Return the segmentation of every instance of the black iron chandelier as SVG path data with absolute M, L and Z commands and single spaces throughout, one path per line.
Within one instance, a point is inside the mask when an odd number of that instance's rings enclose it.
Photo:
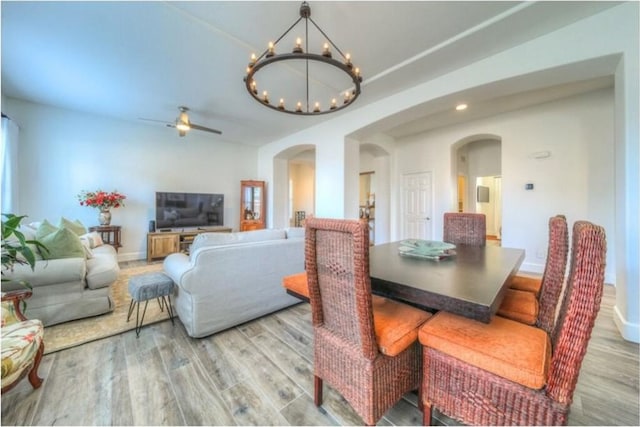
M 274 42 L 269 42 L 268 47 L 259 57 L 252 53 L 244 79 L 248 93 L 258 102 L 274 110 L 291 114 L 304 115 L 318 115 L 336 112 L 352 104 L 361 92 L 360 84 L 362 80 L 359 68 L 352 64 L 350 54 L 344 54 L 317 24 L 313 21 L 309 4 L 305 0 L 300 7 L 300 17 Z M 296 37 L 291 53 L 276 53 L 276 47 L 304 18 L 304 49 L 301 37 Z M 309 52 L 309 20 L 321 35 L 316 41 L 324 40 L 322 52 L 318 54 Z M 338 54 L 341 60 L 335 59 L 332 50 Z M 269 97 L 274 95 L 276 102 L 272 103 Z M 260 79 L 255 78 L 260 70 Z M 261 80 L 262 84 L 258 84 L 257 80 Z M 275 66 L 279 63 L 280 67 Z

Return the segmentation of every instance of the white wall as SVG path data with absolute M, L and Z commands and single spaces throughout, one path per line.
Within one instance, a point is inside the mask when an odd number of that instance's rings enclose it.
M 565 214 L 570 224 L 579 219 L 586 219 L 604 226 L 609 236 L 614 235 L 614 158 L 612 146 L 613 130 L 613 89 L 606 89 L 532 107 L 456 126 L 445 128 L 399 140 L 396 154 L 399 174 L 433 170 L 433 182 L 436 195 L 451 193 L 450 146 L 472 135 L 489 133 L 499 135 L 502 140 L 502 246 L 517 247 L 526 249 L 526 257 L 521 270 L 542 273 L 544 269 L 545 256 L 548 240 L 548 218 L 556 214 Z M 436 197 L 433 236 L 442 239 L 443 213 L 455 208 L 448 197 Z M 615 283 L 615 248 L 609 247 L 606 280 Z M 528 154 L 549 149 L 551 157 L 543 160 L 531 159 Z M 534 190 L 525 190 L 525 183 L 534 183 Z M 475 180 L 469 183 L 475 190 Z
M 81 220 L 86 226 L 97 225 L 97 210 L 80 206 L 75 196 L 82 190 L 118 190 L 127 196 L 125 207 L 112 210 L 112 224 L 121 225 L 123 246 L 118 253 L 121 260 L 146 259 L 146 236 L 149 220 L 155 219 L 155 191 L 224 193 L 225 197 L 224 224 L 237 230 L 239 225 L 240 180 L 256 177 L 257 151 L 254 147 L 220 142 L 219 137 L 193 131 L 183 138 L 179 138 L 173 129 L 158 126 L 112 119 L 50 107 L 4 97 L 2 110 L 20 125 L 19 176 L 19 211 L 34 220 L 45 218 L 56 223 L 61 216 Z
M 314 188 L 315 168 L 313 163 L 307 162 L 289 163 L 290 177 L 293 183 L 293 211 L 295 216 L 295 211 L 305 211 L 307 217 L 314 214 L 314 202 L 315 192 Z M 291 221 L 292 227 L 296 217 L 292 216 Z

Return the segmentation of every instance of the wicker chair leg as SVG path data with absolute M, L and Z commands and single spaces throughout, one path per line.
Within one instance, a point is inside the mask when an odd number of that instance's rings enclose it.
M 40 387 L 42 383 L 43 379 L 38 376 L 38 370 L 41 360 L 43 356 L 44 348 L 44 342 L 41 342 L 33 363 L 33 367 L 29 373 L 29 381 L 34 389 L 36 389 Z
M 314 376 L 314 402 L 316 406 L 320 406 L 322 404 L 323 398 L 323 379 L 317 376 Z
M 432 422 L 432 405 L 429 403 L 422 402 L 423 422 L 422 421 L 423 426 L 429 426 L 433 425 Z M 419 402 L 421 401 L 420 399 Z

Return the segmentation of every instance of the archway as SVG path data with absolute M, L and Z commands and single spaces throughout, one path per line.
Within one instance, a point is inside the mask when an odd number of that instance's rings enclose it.
M 276 155 L 273 160 L 274 180 L 272 191 L 273 202 L 271 206 L 273 210 L 272 220 L 274 228 L 297 226 L 301 226 L 305 217 L 314 213 L 315 209 L 315 146 L 310 144 L 302 144 L 287 148 Z
M 453 178 L 456 198 L 454 211 L 463 212 L 485 213 L 487 220 L 487 232 L 488 238 L 500 241 L 502 232 L 502 167 L 501 162 L 502 156 L 501 149 L 502 141 L 500 136 L 487 134 L 469 136 L 455 143 L 452 147 L 452 158 L 455 163 L 452 168 L 454 174 Z
M 373 245 L 390 241 L 391 219 L 391 200 L 390 159 L 389 151 L 380 143 L 369 141 L 360 143 L 359 152 L 359 175 L 368 177 L 366 189 L 362 184 L 363 180 L 358 180 L 359 186 L 358 197 L 359 212 L 364 213 L 359 217 L 368 222 L 370 230 L 370 241 Z

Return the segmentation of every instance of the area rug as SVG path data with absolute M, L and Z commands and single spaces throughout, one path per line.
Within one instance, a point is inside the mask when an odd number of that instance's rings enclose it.
M 135 309 L 128 323 L 127 318 L 129 306 L 131 300 L 128 291 L 128 281 L 131 276 L 162 270 L 162 263 L 121 269 L 116 282 L 112 287 L 112 294 L 115 304 L 115 309 L 110 313 L 51 326 L 44 329 L 45 354 L 54 352 L 125 332 L 135 328 Z M 149 302 L 144 319 L 144 326 L 168 319 L 167 311 L 161 311 L 158 303 L 154 300 Z M 145 304 L 141 303 L 141 315 Z

